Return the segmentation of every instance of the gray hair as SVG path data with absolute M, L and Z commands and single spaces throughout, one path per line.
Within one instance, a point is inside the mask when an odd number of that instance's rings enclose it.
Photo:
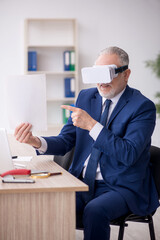
M 115 46 L 111 46 L 113 47 L 109 47 L 105 49 L 100 52 L 99 56 L 107 54 L 116 54 L 119 58 L 121 64 L 124 65 L 128 65 L 129 63 L 129 57 L 127 53 L 122 49 Z

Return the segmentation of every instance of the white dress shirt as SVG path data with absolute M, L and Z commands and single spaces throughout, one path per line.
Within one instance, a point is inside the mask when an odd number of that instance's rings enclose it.
M 95 142 L 97 138 L 104 126 L 98 122 L 97 122 L 94 127 L 93 127 L 89 133 L 89 134 L 93 139 Z M 107 123 L 118 101 L 125 90 L 125 89 L 122 91 L 117 95 L 111 99 L 110 98 L 111 102 L 109 109 L 109 111 L 107 121 Z M 41 142 L 41 147 L 38 149 L 37 149 L 41 155 L 47 151 L 47 143 L 45 139 L 41 137 L 39 137 L 39 138 Z M 96 175 L 96 180 L 102 180 L 103 178 L 100 171 L 100 167 L 99 163 L 97 168 Z M 84 177 L 86 169 L 90 155 L 89 155 L 86 160 L 84 164 L 83 173 L 82 171 L 82 176 Z M 102 113 L 103 113 L 105 106 L 104 101 L 105 103 L 106 98 L 103 97 L 102 100 Z

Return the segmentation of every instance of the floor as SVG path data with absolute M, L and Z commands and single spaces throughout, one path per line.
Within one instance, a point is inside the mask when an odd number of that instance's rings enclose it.
M 128 227 L 125 228 L 124 239 L 125 240 L 150 240 L 150 238 L 148 224 L 140 223 L 135 223 L 129 222 L 129 223 Z M 155 232 L 156 236 L 156 240 L 160 240 L 160 207 L 159 207 L 156 212 L 154 216 L 153 217 Z M 111 233 L 110 240 L 117 240 L 118 238 L 118 227 L 116 226 L 111 226 Z M 76 230 L 76 240 L 83 240 L 83 231 Z

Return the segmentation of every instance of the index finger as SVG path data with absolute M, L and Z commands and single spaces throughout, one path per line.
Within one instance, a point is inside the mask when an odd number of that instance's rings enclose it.
M 61 108 L 66 109 L 73 112 L 77 111 L 77 109 L 79 108 L 68 105 L 61 105 Z

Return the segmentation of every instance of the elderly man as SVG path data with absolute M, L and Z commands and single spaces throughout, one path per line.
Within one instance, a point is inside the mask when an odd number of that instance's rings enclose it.
M 141 215 L 145 215 L 155 210 L 159 205 L 157 193 L 154 184 L 150 169 L 149 162 L 150 157 L 149 152 L 151 142 L 151 138 L 155 125 L 156 110 L 154 104 L 137 90 L 128 86 L 128 80 L 131 72 L 128 68 L 129 60 L 128 54 L 123 50 L 117 47 L 109 47 L 101 52 L 96 62 L 96 66 L 115 64 L 117 68 L 125 66 L 121 72 L 109 83 L 105 83 L 97 84 L 97 88 L 92 88 L 81 91 L 77 99 L 75 107 L 67 106 L 61 106 L 73 112 L 67 123 L 62 129 L 59 135 L 54 137 L 37 137 L 32 135 L 31 128 L 31 124 L 23 123 L 16 128 L 15 132 L 15 136 L 18 141 L 29 144 L 36 148 L 38 154 L 45 154 L 62 155 L 69 151 L 75 146 L 74 159 L 70 168 L 70 172 L 75 176 L 89 185 L 89 193 L 77 193 L 76 200 L 76 207 L 77 219 L 83 217 L 84 233 L 84 240 L 106 240 L 110 238 L 110 229 L 109 222 L 114 219 L 123 215 L 131 211 L 136 214 Z

